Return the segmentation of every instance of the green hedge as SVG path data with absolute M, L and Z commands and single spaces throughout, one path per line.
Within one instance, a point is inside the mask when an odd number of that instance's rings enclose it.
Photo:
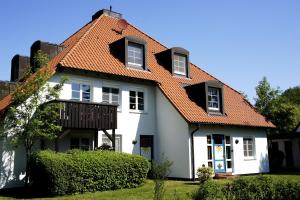
M 86 192 L 112 190 L 116 189 L 137 187 L 145 181 L 149 168 L 149 164 L 147 160 L 140 156 L 108 151 L 85 151 L 73 150 L 66 153 L 58 153 L 47 150 L 33 154 L 31 161 L 31 168 L 30 179 L 33 183 L 33 187 L 41 191 L 54 195 L 61 195 Z
M 300 199 L 300 184 L 299 182 L 283 180 L 274 179 L 267 176 L 259 176 L 255 177 L 243 177 L 222 185 L 214 181 L 208 181 L 200 185 L 199 189 L 191 195 L 193 200 L 223 199 L 234 200 L 293 200 Z

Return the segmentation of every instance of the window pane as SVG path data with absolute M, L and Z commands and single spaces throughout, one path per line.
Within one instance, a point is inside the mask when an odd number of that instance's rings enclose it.
M 70 148 L 73 149 L 79 149 L 79 138 L 71 138 L 70 143 Z
M 211 144 L 212 140 L 211 139 L 211 135 L 208 135 L 207 138 L 207 144 Z
M 72 91 L 72 99 L 75 100 L 80 100 L 80 92 L 76 91 Z
M 136 96 L 136 92 L 134 91 L 130 91 L 130 97 L 135 97 Z
M 208 154 L 207 157 L 208 155 L 208 160 L 212 160 L 212 147 L 211 146 L 207 146 L 207 150 Z
M 231 170 L 232 166 L 232 161 L 227 161 L 227 168 L 230 168 Z
M 226 136 L 225 139 L 226 137 L 226 144 L 231 144 L 230 140 L 230 136 Z
M 74 83 L 73 82 L 71 86 L 73 91 L 80 91 L 80 84 Z
M 230 146 L 226 146 L 226 159 L 231 159 L 231 147 Z
M 213 168 L 213 165 L 211 161 L 208 162 L 208 167 Z
M 142 110 L 140 111 L 144 110 L 144 105 L 142 104 L 138 104 L 138 110 Z

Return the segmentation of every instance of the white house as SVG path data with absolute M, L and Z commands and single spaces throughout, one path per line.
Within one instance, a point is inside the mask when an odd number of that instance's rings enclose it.
M 189 52 L 185 49 L 180 47 L 168 48 L 124 20 L 121 14 L 106 10 L 102 10 L 93 15 L 92 20 L 59 45 L 36 41 L 31 48 L 31 56 L 39 49 L 47 53 L 51 59 L 49 64 L 53 71 L 53 76 L 48 82 L 55 85 L 63 75 L 69 78 L 60 95 L 60 100 L 66 107 L 61 113 L 62 123 L 64 130 L 56 142 L 42 142 L 41 147 L 65 151 L 72 148 L 77 148 L 93 150 L 105 143 L 111 143 L 110 137 L 115 137 L 115 150 L 123 152 L 142 155 L 151 160 L 158 160 L 163 155 L 173 162 L 170 177 L 186 179 L 194 179 L 196 175 L 196 169 L 204 165 L 212 167 L 216 173 L 248 174 L 253 173 L 264 173 L 269 171 L 267 138 L 266 133 L 268 129 L 274 127 L 247 102 L 240 93 L 235 90 L 193 64 L 189 62 Z M 24 157 L 21 149 L 7 148 L 8 144 L 2 141 L 0 151 L 2 155 L 0 187 L 7 187 L 16 185 L 24 175 Z M 12 64 L 12 81 L 20 79 L 22 68 L 29 58 L 19 56 Z M 0 101 L 0 111 L 5 112 L 11 101 L 10 95 Z M 97 108 L 97 112 L 92 109 L 80 110 L 80 108 Z

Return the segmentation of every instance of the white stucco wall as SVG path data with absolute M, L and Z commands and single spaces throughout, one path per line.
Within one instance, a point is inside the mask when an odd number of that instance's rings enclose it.
M 266 132 L 260 129 L 250 128 L 235 128 L 231 127 L 209 126 L 200 126 L 199 130 L 194 135 L 194 143 L 195 165 L 195 170 L 203 165 L 207 166 L 207 135 L 218 134 L 229 136 L 231 136 L 231 146 L 233 150 L 232 155 L 232 170 L 227 171 L 236 174 L 243 174 L 260 173 L 264 173 L 269 172 L 268 150 Z M 255 141 L 255 158 L 250 160 L 244 159 L 243 144 L 243 137 L 250 137 L 254 137 Z M 238 139 L 238 144 L 234 143 Z
M 190 153 L 190 143 L 189 128 L 188 124 L 182 117 L 179 113 L 159 89 L 157 87 L 156 92 L 157 120 L 157 133 L 156 142 L 158 146 L 158 152 L 159 156 L 163 153 L 167 159 L 172 162 L 170 177 L 183 178 L 191 178 Z
M 118 113 L 117 117 L 118 123 L 118 127 L 115 133 L 121 135 L 122 139 L 122 152 L 134 154 L 140 154 L 140 135 L 155 135 L 157 131 L 156 126 L 156 112 L 155 89 L 154 85 L 129 82 L 115 80 L 111 80 L 100 78 L 95 78 L 84 76 L 75 75 L 67 74 L 59 74 L 59 73 L 51 78 L 50 83 L 55 84 L 59 82 L 60 76 L 64 75 L 68 78 L 68 82 L 64 86 L 60 96 L 61 99 L 71 99 L 72 92 L 71 89 L 71 82 L 81 83 L 85 83 L 91 85 L 92 90 L 91 94 L 91 98 L 93 102 L 102 102 L 102 87 L 114 87 L 120 89 L 121 97 L 121 104 Z M 145 112 L 140 113 L 129 110 L 129 90 L 136 90 L 143 91 L 145 96 Z M 101 145 L 101 140 L 103 132 L 100 130 L 98 134 L 99 140 L 98 144 Z M 131 143 L 134 140 L 138 141 L 135 145 Z M 112 131 L 107 131 L 110 133 Z

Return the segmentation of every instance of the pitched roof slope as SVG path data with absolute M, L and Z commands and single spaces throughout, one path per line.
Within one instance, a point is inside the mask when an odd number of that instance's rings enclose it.
M 163 66 L 159 65 L 156 59 L 155 54 L 168 49 L 166 47 L 130 24 L 121 34 L 116 32 L 118 19 L 103 15 L 93 21 L 62 43 L 68 47 L 56 57 L 53 58 L 60 61 L 51 64 L 54 65 L 59 63 L 62 67 L 78 69 L 111 74 L 142 79 L 155 81 L 163 93 L 185 119 L 187 121 L 193 123 L 208 123 L 230 125 L 250 126 L 259 127 L 275 127 L 272 123 L 266 121 L 265 117 L 256 112 L 254 108 L 237 92 L 228 86 L 224 85 L 224 102 L 225 116 L 210 116 L 200 107 L 190 100 L 182 84 L 194 84 L 216 79 L 193 64 L 190 64 L 190 71 L 191 79 L 187 79 L 174 77 Z M 147 44 L 147 50 L 146 54 L 148 62 L 148 68 L 150 72 L 129 69 L 125 67 L 124 63 L 117 59 L 111 53 L 108 45 L 126 36 L 135 36 L 143 39 Z M 1 101 L 0 102 L 0 111 L 1 109 Z

